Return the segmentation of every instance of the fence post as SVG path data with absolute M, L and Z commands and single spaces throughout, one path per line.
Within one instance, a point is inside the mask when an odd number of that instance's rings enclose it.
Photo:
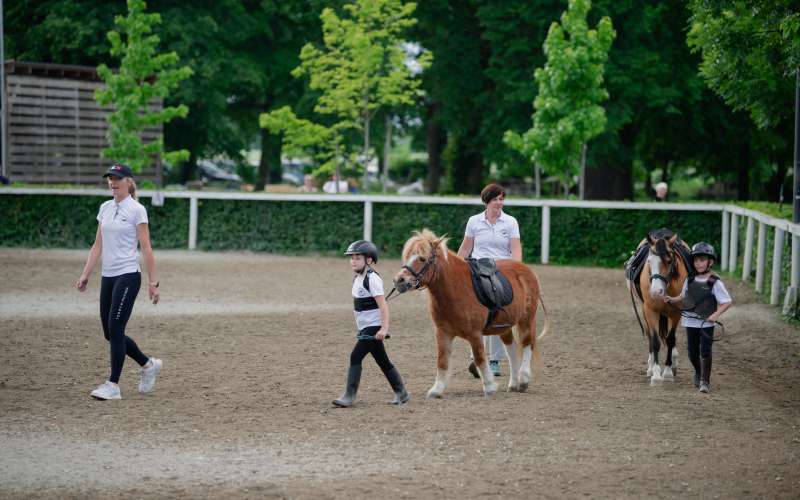
M 766 226 L 764 222 L 759 222 L 757 252 L 756 274 L 755 283 L 755 291 L 759 293 L 763 292 L 764 277 L 766 261 Z
M 784 230 L 776 227 L 775 230 L 775 234 L 773 252 L 772 273 L 771 286 L 770 305 L 776 305 L 779 303 L 779 298 L 781 274 L 782 262 L 782 254 L 784 242 Z
M 728 215 L 727 210 L 723 208 L 722 215 L 722 244 L 720 268 L 723 271 L 727 270 L 728 261 L 728 257 L 729 253 L 728 250 L 730 234 L 729 227 L 729 219 Z
M 188 248 L 192 250 L 196 249 L 197 236 L 198 216 L 198 198 L 195 196 L 190 197 L 189 230 L 189 239 Z
M 549 262 L 550 230 L 550 205 L 543 205 L 542 208 L 541 233 L 541 264 L 548 264 Z
M 373 211 L 373 202 L 368 200 L 364 201 L 364 216 L 363 235 L 363 239 L 370 241 L 372 240 L 372 233 Z
M 735 273 L 738 263 L 738 226 L 739 216 L 735 213 L 731 213 L 730 226 L 730 236 L 729 257 L 728 272 Z
M 790 286 L 795 287 L 800 286 L 800 236 L 791 233 L 792 240 L 791 253 L 791 277 Z
M 752 270 L 753 242 L 755 225 L 753 217 L 748 217 L 747 222 L 745 246 L 742 278 L 743 281 L 748 281 L 750 278 Z

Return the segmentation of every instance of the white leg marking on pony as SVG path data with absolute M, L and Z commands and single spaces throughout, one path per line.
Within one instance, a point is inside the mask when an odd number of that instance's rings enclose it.
M 513 392 L 517 392 L 519 389 L 519 374 L 520 362 L 518 358 L 516 341 L 512 341 L 512 344 L 508 345 L 503 344 L 509 364 L 509 376 L 508 391 Z
M 674 370 L 677 370 L 678 364 L 678 355 L 679 353 L 677 347 L 673 347 L 672 352 L 672 366 Z
M 669 381 L 670 382 L 674 381 L 674 377 L 673 368 L 670 366 L 665 366 L 662 373 L 662 377 L 665 381 Z
M 532 379 L 531 374 L 531 370 L 532 350 L 531 346 L 525 346 L 522 350 L 522 358 L 519 371 L 519 392 L 525 392 L 527 389 Z
M 654 357 L 653 353 L 648 354 L 647 367 L 647 374 L 645 374 L 649 377 L 653 375 Z
M 653 364 L 652 373 L 650 380 L 650 386 L 656 385 L 663 382 L 663 378 L 661 374 L 661 367 L 657 364 Z
M 487 396 L 491 396 L 496 393 L 498 388 L 498 384 L 494 382 L 494 376 L 489 366 L 488 360 L 484 359 L 484 363 L 478 367 L 482 377 L 481 376 L 484 387 L 484 394 Z
M 447 385 L 449 378 L 449 370 L 442 370 L 437 368 L 437 374 L 436 379 L 434 384 L 427 394 L 428 397 L 437 398 L 441 398 L 444 391 Z

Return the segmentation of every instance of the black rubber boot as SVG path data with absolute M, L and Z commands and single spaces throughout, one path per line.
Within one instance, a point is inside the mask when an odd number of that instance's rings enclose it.
M 385 374 L 395 394 L 395 398 L 388 404 L 398 405 L 406 403 L 410 400 L 410 396 L 406 390 L 400 374 L 396 367 L 393 367 Z
M 700 377 L 699 392 L 706 393 L 710 392 L 710 376 L 712 364 L 712 357 L 708 356 L 700 359 L 701 373 Z
M 701 371 L 699 357 L 695 354 L 689 353 L 688 357 L 694 369 L 694 373 L 693 382 L 695 387 L 699 389 L 700 381 L 700 373 Z
M 340 407 L 348 407 L 352 406 L 355 400 L 360 381 L 362 370 L 362 365 L 353 365 L 349 367 L 346 387 L 345 391 L 341 397 L 333 401 L 333 405 Z

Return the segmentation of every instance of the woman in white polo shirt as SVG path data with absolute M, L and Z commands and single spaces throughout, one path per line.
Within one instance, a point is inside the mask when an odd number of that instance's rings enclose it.
M 522 249 L 518 224 L 516 219 L 502 211 L 505 198 L 505 189 L 497 183 L 490 183 L 481 192 L 481 198 L 485 206 L 484 211 L 471 217 L 467 223 L 464 238 L 458 250 L 458 255 L 464 258 L 470 258 L 513 259 L 522 262 Z M 503 343 L 499 336 L 494 335 L 487 338 L 490 366 L 495 376 L 500 376 L 500 364 L 504 351 Z M 470 371 L 474 376 L 479 377 L 477 370 L 471 362 Z
M 144 394 L 151 390 L 162 367 L 162 360 L 145 356 L 133 340 L 125 335 L 125 328 L 131 314 L 135 300 L 141 285 L 141 275 L 137 245 L 141 247 L 149 277 L 148 289 L 150 298 L 155 305 L 159 299 L 159 285 L 156 275 L 155 261 L 150 241 L 148 221 L 146 209 L 135 198 L 136 185 L 131 170 L 123 164 L 113 164 L 105 174 L 113 199 L 102 203 L 97 216 L 98 224 L 95 242 L 91 248 L 86 264 L 76 284 L 77 289 L 81 292 L 86 290 L 89 277 L 98 261 L 102 255 L 102 273 L 100 297 L 100 315 L 105 338 L 110 343 L 111 373 L 109 379 L 91 392 L 91 396 L 99 400 L 122 399 L 118 383 L 126 355 L 131 357 L 141 366 L 139 391 Z

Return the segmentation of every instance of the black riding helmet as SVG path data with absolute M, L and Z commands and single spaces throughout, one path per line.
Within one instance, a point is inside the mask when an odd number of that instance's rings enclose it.
M 361 254 L 366 256 L 372 258 L 373 263 L 377 263 L 378 259 L 378 250 L 375 244 L 366 240 L 357 240 L 349 245 L 344 254 L 349 255 Z
M 691 253 L 692 257 L 699 256 L 706 256 L 715 260 L 716 262 L 717 258 L 716 253 L 714 247 L 708 243 L 704 242 L 698 242 L 692 246 Z

